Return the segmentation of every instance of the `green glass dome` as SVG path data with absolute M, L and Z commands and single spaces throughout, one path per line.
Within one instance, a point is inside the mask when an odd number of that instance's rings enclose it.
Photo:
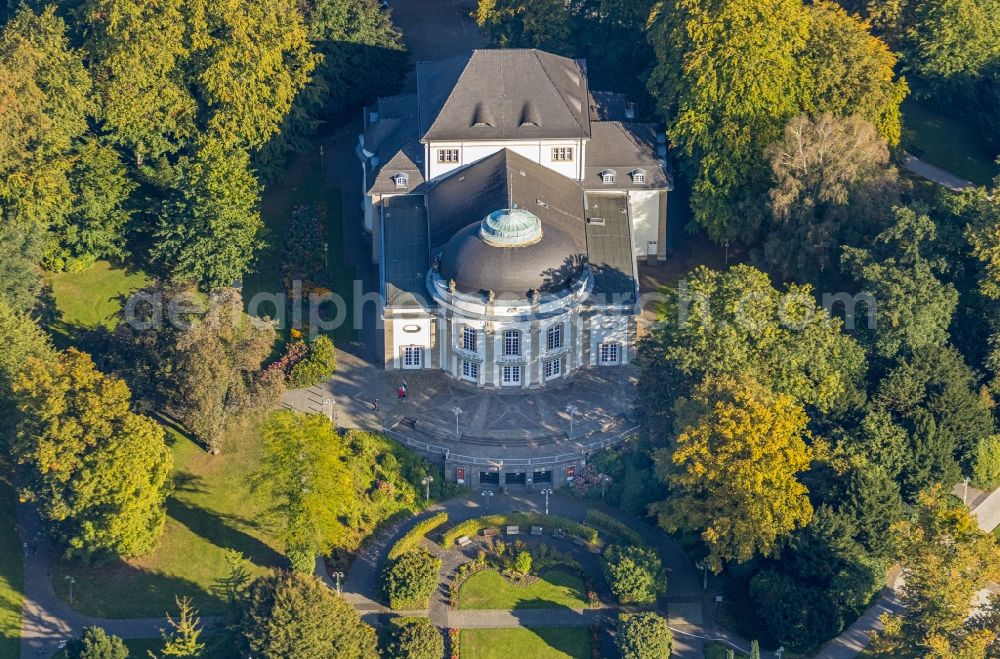
M 480 238 L 487 244 L 497 247 L 521 247 L 538 243 L 543 238 L 543 233 L 540 219 L 532 213 L 526 210 L 518 208 L 496 210 L 482 220 L 479 232 Z

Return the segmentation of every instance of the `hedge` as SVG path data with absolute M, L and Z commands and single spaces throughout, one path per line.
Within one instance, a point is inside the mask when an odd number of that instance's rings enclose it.
M 382 571 L 381 580 L 382 590 L 389 607 L 394 610 L 426 609 L 431 595 L 437 586 L 439 573 L 442 566 L 442 560 L 433 556 L 425 550 L 421 549 L 405 553 L 397 559 L 388 563 Z
M 387 555 L 389 560 L 394 560 L 400 556 L 419 547 L 421 540 L 425 537 L 427 533 L 444 524 L 448 521 L 448 516 L 447 512 L 440 512 L 418 523 L 399 540 L 394 545 Z
M 527 533 L 532 525 L 541 526 L 549 532 L 556 528 L 561 528 L 568 534 L 580 537 L 592 545 L 597 545 L 599 541 L 598 530 L 564 517 L 554 516 L 547 516 L 539 513 L 527 512 L 516 513 L 496 514 L 472 519 L 459 523 L 444 533 L 442 542 L 444 547 L 451 547 L 462 536 L 475 536 L 483 529 L 491 527 L 497 528 L 502 532 L 507 525 L 517 525 L 522 527 L 522 532 Z
M 647 546 L 640 534 L 639 534 L 622 522 L 612 516 L 597 510 L 592 509 L 587 512 L 585 523 L 595 528 L 618 541 L 618 544 L 624 544 L 638 546 Z

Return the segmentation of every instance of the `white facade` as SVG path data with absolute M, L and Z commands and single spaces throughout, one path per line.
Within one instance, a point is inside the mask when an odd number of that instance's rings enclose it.
M 583 174 L 586 140 L 570 140 L 504 141 L 483 142 L 479 141 L 451 142 L 433 142 L 425 144 L 425 179 L 431 180 L 444 175 L 465 165 L 470 164 L 506 148 L 524 157 L 574 180 L 582 180 Z

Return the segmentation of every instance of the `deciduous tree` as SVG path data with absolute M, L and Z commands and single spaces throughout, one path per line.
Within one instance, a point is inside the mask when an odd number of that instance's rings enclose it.
M 678 411 L 676 446 L 654 452 L 657 476 L 671 486 L 668 500 L 653 504 L 650 508 L 664 528 L 672 532 L 680 529 L 699 533 L 709 550 L 708 563 L 716 573 L 729 561 L 745 562 L 758 555 L 771 556 L 785 537 L 808 523 L 813 513 L 805 488 L 796 476 L 809 467 L 812 451 L 805 443 L 807 418 L 800 404 L 787 394 L 777 394 L 746 376 L 708 375 Z
M 876 309 L 876 327 L 863 328 L 863 333 L 878 354 L 886 358 L 909 353 L 922 347 L 943 345 L 948 340 L 948 328 L 958 302 L 958 292 L 952 284 L 943 282 L 938 276 L 945 264 L 927 252 L 936 237 L 936 227 L 929 217 L 910 208 L 896 207 L 894 224 L 877 236 L 874 248 L 844 247 L 842 258 L 843 267 L 872 295 Z
M 67 654 L 70 659 L 128 659 L 129 655 L 128 649 L 123 640 L 117 636 L 109 635 L 103 628 L 94 626 L 84 628 L 82 638 L 74 641 L 67 645 Z
M 392 622 L 391 639 L 388 649 L 390 656 L 399 659 L 438 659 L 444 655 L 444 642 L 440 631 L 432 625 L 428 618 L 397 618 Z
M 936 487 L 919 494 L 912 519 L 899 522 L 893 527 L 892 538 L 902 572 L 902 584 L 899 595 L 902 606 L 900 612 L 881 616 L 884 630 L 873 634 L 873 649 L 881 656 L 917 651 L 923 656 L 938 658 L 969 658 L 985 656 L 985 647 L 996 638 L 996 631 L 978 628 L 971 616 L 975 594 L 1000 575 L 1000 549 L 995 538 L 980 531 L 976 521 L 960 502 Z
M 606 579 L 612 591 L 622 604 L 646 604 L 654 602 L 658 594 L 666 590 L 667 582 L 660 559 L 652 549 L 633 545 L 626 546 L 612 545 L 605 550 L 603 557 L 603 566 Z
M 29 357 L 13 386 L 19 413 L 19 428 L 12 452 L 19 464 L 24 465 L 23 495 L 37 502 L 42 517 L 65 546 L 67 555 L 91 558 L 105 555 L 135 557 L 152 551 L 165 523 L 165 500 L 172 486 L 170 479 L 172 459 L 164 440 L 164 429 L 153 420 L 130 411 L 131 395 L 124 382 L 97 372 L 89 356 L 72 349 L 47 360 Z
M 830 264 L 839 264 L 839 245 L 861 243 L 863 237 L 877 232 L 898 196 L 898 172 L 890 165 L 887 144 L 876 132 L 874 125 L 856 116 L 843 120 L 826 113 L 814 120 L 804 115 L 793 118 L 786 127 L 782 140 L 768 146 L 765 153 L 776 181 L 770 190 L 771 228 L 764 242 L 765 259 L 786 276 L 797 275 L 797 279 L 816 281 Z

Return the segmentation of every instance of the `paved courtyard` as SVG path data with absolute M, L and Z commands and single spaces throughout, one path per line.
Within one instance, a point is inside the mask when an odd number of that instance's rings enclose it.
M 437 371 L 386 371 L 352 354 L 341 352 L 338 356 L 338 372 L 332 380 L 318 387 L 290 392 L 285 401 L 287 407 L 317 413 L 330 410 L 330 400 L 339 427 L 373 430 L 391 429 L 397 433 L 446 448 L 452 452 L 477 457 L 532 457 L 585 451 L 586 446 L 621 433 L 634 425 L 631 420 L 635 389 L 635 371 L 628 367 L 592 369 L 537 390 L 481 390 L 454 380 Z M 408 394 L 405 401 L 397 400 L 397 389 L 405 379 Z M 571 425 L 569 406 L 577 408 Z M 461 409 L 456 429 L 455 408 Z

